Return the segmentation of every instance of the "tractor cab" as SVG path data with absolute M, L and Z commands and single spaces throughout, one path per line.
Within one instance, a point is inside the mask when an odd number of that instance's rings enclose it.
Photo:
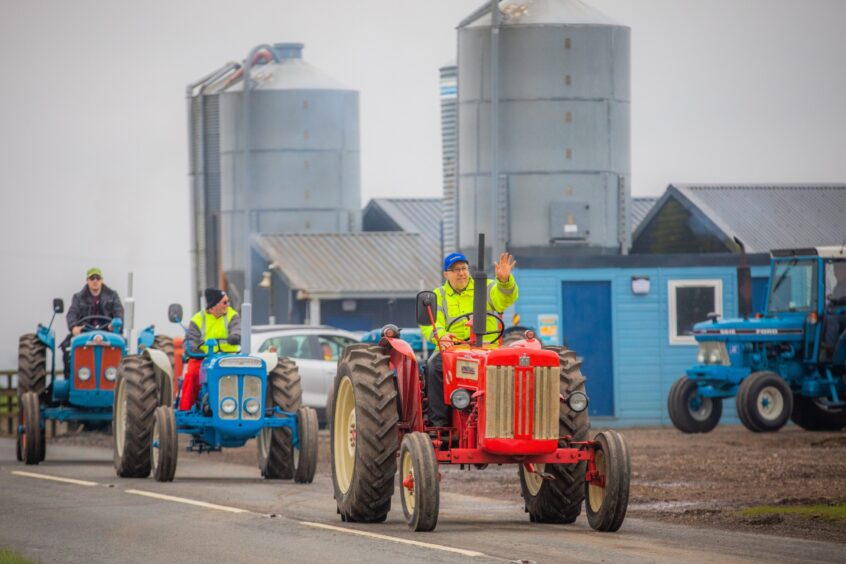
M 716 426 L 721 416 L 723 398 L 737 396 L 738 415 L 746 427 L 755 431 L 776 431 L 791 418 L 796 422 L 825 419 L 835 426 L 846 423 L 846 405 L 843 401 L 846 352 L 846 322 L 846 256 L 842 247 L 772 250 L 769 285 L 765 312 L 751 317 L 748 304 L 744 304 L 744 277 L 739 269 L 738 279 L 741 296 L 741 318 L 721 320 L 714 314 L 708 320 L 695 325 L 693 332 L 699 347 L 696 364 L 671 389 L 668 401 L 670 416 L 676 427 L 685 432 L 708 432 Z

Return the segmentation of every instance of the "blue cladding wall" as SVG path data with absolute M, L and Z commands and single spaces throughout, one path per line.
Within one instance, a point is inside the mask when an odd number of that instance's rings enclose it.
M 611 286 L 611 316 L 613 360 L 614 417 L 604 418 L 594 417 L 595 424 L 612 423 L 617 426 L 671 425 L 666 408 L 666 399 L 670 386 L 696 361 L 697 345 L 670 345 L 668 309 L 668 283 L 672 280 L 722 280 L 723 316 L 732 318 L 738 314 L 736 268 L 728 266 L 714 267 L 557 269 L 518 270 L 514 274 L 520 288 L 520 295 L 514 311 L 520 315 L 522 324 L 537 326 L 539 314 L 559 314 L 558 340 L 562 340 L 562 324 L 566 322 L 562 310 L 562 283 L 566 281 L 608 281 Z M 651 286 L 648 295 L 633 295 L 631 287 L 632 276 L 649 277 Z M 722 422 L 732 424 L 738 423 L 733 400 L 725 400 Z M 769 277 L 768 267 L 752 267 L 752 277 Z

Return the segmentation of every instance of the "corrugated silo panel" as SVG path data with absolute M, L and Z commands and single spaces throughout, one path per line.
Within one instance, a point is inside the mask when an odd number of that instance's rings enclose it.
M 499 143 L 497 167 L 508 188 L 509 247 L 542 247 L 550 245 L 549 207 L 569 192 L 565 199 L 585 202 L 589 207 L 590 232 L 584 248 L 611 250 L 619 247 L 618 178 L 630 175 L 629 76 L 629 29 L 593 16 L 586 21 L 571 4 L 550 2 L 528 5 L 528 12 L 513 2 L 505 4 L 518 11 L 506 18 L 499 32 Z M 459 247 L 473 248 L 477 231 L 490 232 L 490 183 L 491 156 L 490 65 L 491 32 L 486 15 L 470 26 L 459 28 L 459 128 L 459 168 L 458 199 Z M 578 23 L 565 23 L 571 15 Z

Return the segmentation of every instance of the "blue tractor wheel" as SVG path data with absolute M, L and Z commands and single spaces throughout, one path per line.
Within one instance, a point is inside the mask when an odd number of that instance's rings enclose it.
M 294 481 L 298 483 L 309 483 L 313 481 L 316 470 L 318 453 L 318 426 L 317 413 L 315 409 L 304 405 L 297 410 L 297 429 L 299 440 L 299 447 L 294 450 Z
M 805 430 L 814 431 L 838 431 L 846 427 L 846 408 L 829 406 L 823 398 L 813 398 L 794 393 L 793 398 L 793 409 L 790 417 L 793 422 Z
M 291 430 L 284 427 L 278 428 L 263 428 L 257 438 L 258 465 L 262 475 L 266 479 L 292 479 L 295 473 L 294 453 Z M 300 378 L 296 364 L 288 358 L 279 358 L 278 364 L 268 375 L 268 381 L 265 405 L 270 408 L 278 407 L 284 411 L 295 414 L 300 407 L 302 400 L 302 390 Z
M 159 404 L 160 392 L 153 363 L 147 355 L 130 355 L 123 358 L 119 366 L 113 406 L 114 444 L 114 462 L 117 476 L 127 478 L 147 478 L 151 470 L 151 436 L 153 431 L 154 413 Z
M 21 335 L 19 340 L 18 357 L 18 396 L 28 392 L 34 392 L 40 395 L 46 386 L 47 367 L 46 363 L 47 347 L 34 333 Z
M 41 415 L 38 395 L 34 392 L 26 392 L 20 398 L 19 410 L 20 414 L 20 424 L 18 434 L 18 439 L 22 462 L 28 465 L 38 464 L 42 459 L 42 441 L 44 436 L 41 427 Z
M 155 410 L 151 449 L 151 463 L 155 480 L 161 482 L 168 482 L 173 481 L 178 459 L 178 437 L 174 411 L 172 407 L 166 406 L 160 406 Z
M 668 410 L 671 421 L 676 428 L 685 433 L 703 433 L 712 431 L 719 423 L 722 413 L 722 399 L 706 397 L 699 394 L 697 383 L 683 376 L 674 383 L 670 389 L 668 396 Z
M 763 371 L 752 373 L 741 382 L 736 398 L 738 416 L 745 427 L 754 432 L 774 432 L 779 430 L 786 424 L 793 409 L 793 395 L 789 386 L 782 377 L 773 372 Z

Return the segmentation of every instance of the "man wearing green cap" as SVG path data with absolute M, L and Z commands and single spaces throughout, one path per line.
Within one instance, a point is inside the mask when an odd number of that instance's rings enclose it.
M 73 296 L 71 305 L 67 312 L 66 319 L 70 333 L 62 343 L 65 370 L 69 370 L 69 355 L 68 348 L 72 337 L 80 334 L 85 326 L 101 328 L 112 330 L 111 319 L 124 318 L 124 310 L 118 293 L 104 284 L 101 268 L 93 267 L 86 272 L 86 286 Z M 93 318 L 82 322 L 81 320 L 90 316 L 100 316 L 100 318 Z

